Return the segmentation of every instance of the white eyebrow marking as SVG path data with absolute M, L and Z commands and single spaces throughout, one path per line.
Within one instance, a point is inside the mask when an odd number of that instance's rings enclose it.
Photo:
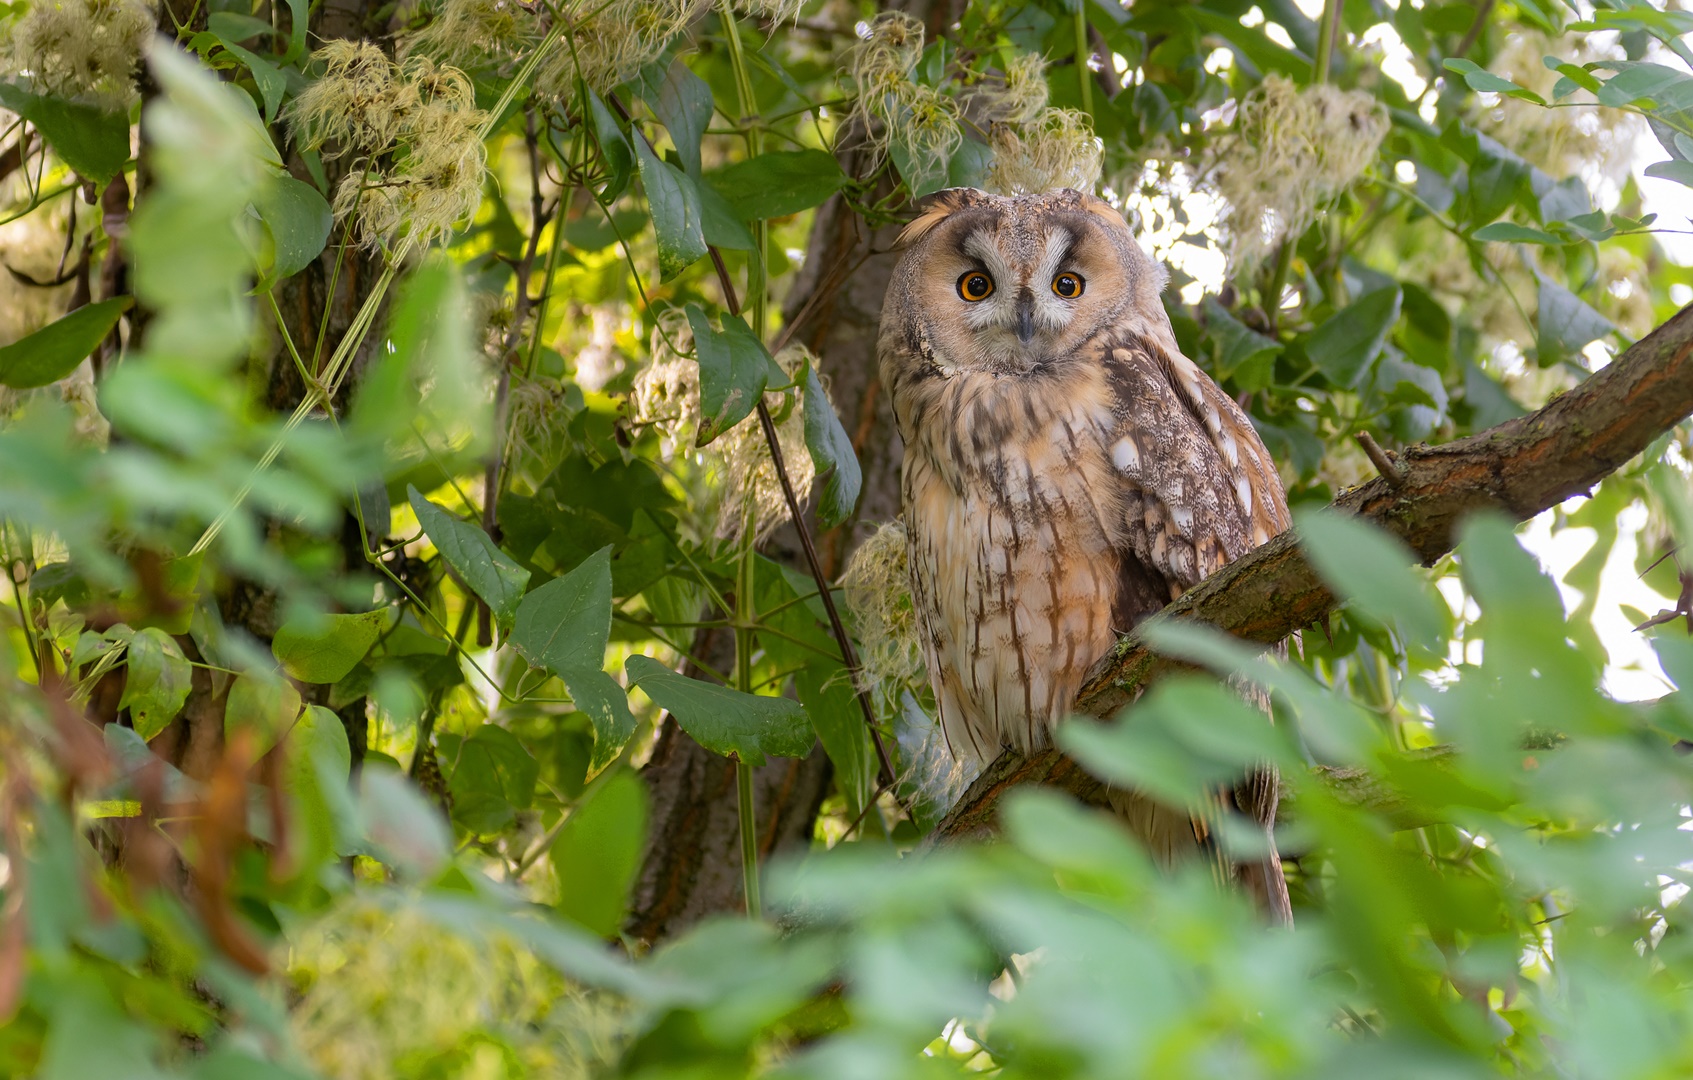
M 1031 284 L 1045 286 L 1061 269 L 1061 260 L 1066 257 L 1074 243 L 1074 235 L 1069 229 L 1062 227 L 1054 227 L 1047 237 L 1041 260 L 1037 267 Z

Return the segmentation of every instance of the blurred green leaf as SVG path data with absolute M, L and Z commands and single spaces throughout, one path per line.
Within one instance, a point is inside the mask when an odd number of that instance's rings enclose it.
M 1477 230 L 1473 235 L 1477 241 L 1519 242 L 1547 245 L 1557 245 L 1565 242 L 1542 230 L 1507 222 L 1495 222 Z
M 311 683 L 334 683 L 347 675 L 363 658 L 388 626 L 394 612 L 384 608 L 365 613 L 317 615 L 292 619 L 279 628 L 272 642 L 272 652 L 290 677 Z
M 1537 319 L 1541 364 L 1546 367 L 1578 352 L 1589 343 L 1610 333 L 1614 329 L 1609 321 L 1564 286 L 1546 277 L 1540 280 Z
M 803 706 L 791 699 L 750 694 L 680 675 L 650 657 L 635 654 L 625 662 L 632 688 L 637 686 L 660 707 L 666 709 L 696 742 L 717 754 L 734 756 L 756 768 L 766 763 L 766 755 L 802 757 L 810 752 L 816 738 Z
M 130 149 L 128 116 L 122 112 L 106 112 L 89 105 L 50 96 L 33 94 L 7 82 L 0 82 L 0 105 L 36 126 L 57 155 L 73 170 L 87 179 L 101 185 L 111 180 L 128 162 Z
M 647 833 L 648 809 L 645 784 L 631 772 L 620 771 L 607 777 L 571 813 L 550 848 L 550 858 L 558 889 L 557 908 L 561 914 L 602 937 L 615 937 L 622 926 L 630 889 L 639 868 Z
M 501 627 L 511 627 L 531 575 L 497 547 L 483 530 L 449 513 L 424 497 L 416 488 L 408 485 L 407 492 L 410 504 L 427 536 L 454 571 L 489 607 Z
M 1378 623 L 1397 626 L 1406 640 L 1431 651 L 1439 650 L 1447 624 L 1441 602 L 1419 575 L 1416 556 L 1397 538 L 1354 517 L 1324 510 L 1296 513 L 1295 518 L 1301 545 L 1324 580 L 1351 605 Z
M 112 331 L 122 314 L 133 305 L 133 298 L 124 296 L 84 305 L 66 314 L 44 327 L 9 345 L 0 348 L 0 383 L 18 390 L 49 385 L 70 374 Z
M 185 702 L 192 686 L 192 668 L 177 642 L 161 629 L 147 628 L 136 632 L 128 642 L 124 688 L 118 708 L 130 710 L 132 728 L 144 739 L 152 739 L 177 715 Z
M 266 752 L 275 745 L 299 717 L 302 705 L 299 693 L 289 682 L 275 675 L 248 673 L 238 677 L 231 683 L 225 707 L 224 724 L 226 738 L 233 738 L 237 730 L 251 730 L 257 734 L 256 750 L 260 753 Z

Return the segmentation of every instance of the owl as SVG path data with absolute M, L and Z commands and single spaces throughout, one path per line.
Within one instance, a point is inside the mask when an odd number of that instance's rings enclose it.
M 1166 275 L 1140 248 L 1121 215 L 1100 199 L 1070 191 L 1012 198 L 955 188 L 929 197 L 899 239 L 904 250 L 890 281 L 878 338 L 879 371 L 903 439 L 902 496 L 913 597 L 942 729 L 956 759 L 980 766 L 1008 748 L 1027 754 L 1045 747 L 1094 663 L 1125 633 L 1221 567 L 1289 526 L 1285 496 L 1269 454 L 1240 407 L 1179 350 L 1160 298 Z M 1122 817 L 1164 863 L 1201 848 L 1219 860 L 1201 815 L 1119 791 L 1111 798 Z M 1281 922 L 1289 918 L 1286 888 L 1272 843 L 1268 856 L 1226 868 Z M 1217 797 L 1269 830 L 1276 808 L 1277 778 L 1267 769 Z

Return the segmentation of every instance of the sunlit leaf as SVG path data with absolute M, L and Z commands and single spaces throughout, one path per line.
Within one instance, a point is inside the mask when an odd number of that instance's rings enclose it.
M 639 866 L 647 831 L 648 809 L 645 784 L 631 772 L 623 771 L 610 775 L 574 809 L 550 848 L 550 860 L 558 887 L 556 906 L 560 913 L 600 936 L 615 937 L 621 928 L 631 886 Z
M 707 749 L 726 756 L 732 754 L 754 767 L 764 765 L 767 755 L 801 757 L 810 752 L 816 738 L 801 703 L 790 699 L 750 694 L 683 676 L 648 656 L 631 656 L 625 664 L 632 686 L 637 686 L 661 707 L 669 711 L 688 734 Z
M 822 150 L 806 149 L 790 151 L 769 151 L 706 175 L 705 180 L 717 190 L 743 220 L 767 219 L 786 216 L 820 205 L 841 188 L 847 179 L 833 155 Z
M 279 628 L 272 642 L 272 651 L 289 675 L 304 682 L 333 684 L 348 674 L 364 657 L 389 623 L 392 613 L 388 608 L 364 613 L 317 615 L 292 619 Z
M 192 686 L 192 667 L 176 641 L 161 629 L 147 628 L 137 631 L 129 640 L 125 663 L 126 676 L 119 709 L 129 709 L 133 728 L 144 739 L 152 739 L 181 711 Z
M 693 332 L 700 373 L 701 418 L 698 439 L 699 445 L 705 445 L 746 418 L 755 408 L 773 372 L 780 373 L 768 351 L 741 318 L 723 315 L 721 331 L 713 327 L 705 312 L 691 303 L 685 310 Z

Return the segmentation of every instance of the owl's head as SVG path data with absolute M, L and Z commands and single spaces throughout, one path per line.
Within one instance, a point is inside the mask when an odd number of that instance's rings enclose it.
M 1122 216 L 1102 200 L 1069 190 L 1038 196 L 995 196 L 972 189 L 949 189 L 926 198 L 899 240 L 906 249 L 894 272 L 884 307 L 884 331 L 902 334 L 924 358 L 947 375 L 976 371 L 1026 372 L 1073 355 L 1093 335 L 1106 328 L 1164 338 L 1170 331 L 1159 297 L 1166 274 L 1137 244 Z

